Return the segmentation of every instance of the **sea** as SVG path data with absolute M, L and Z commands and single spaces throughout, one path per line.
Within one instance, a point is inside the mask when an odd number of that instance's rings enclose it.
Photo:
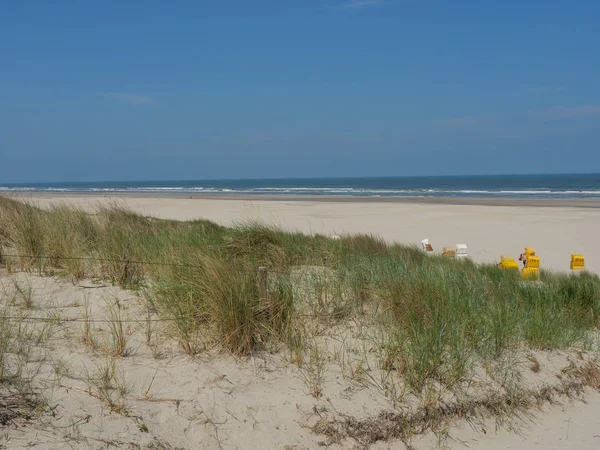
M 434 176 L 400 177 L 326 178 L 203 180 L 169 181 L 77 182 L 33 183 L 0 183 L 0 193 L 23 192 L 71 193 L 140 194 L 179 194 L 192 195 L 197 194 L 208 195 L 212 194 L 251 195 L 279 195 L 373 197 L 505 197 L 548 198 L 600 198 L 600 173 L 587 174 L 507 175 L 479 176 Z

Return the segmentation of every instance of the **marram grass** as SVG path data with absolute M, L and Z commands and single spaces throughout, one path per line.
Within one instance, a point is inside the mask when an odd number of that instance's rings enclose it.
M 142 289 L 153 310 L 170 321 L 173 335 L 188 353 L 196 353 L 206 348 L 219 348 L 241 356 L 263 349 L 275 349 L 288 345 L 293 352 L 325 329 L 349 321 L 363 320 L 383 338 L 378 342 L 381 368 L 402 374 L 408 386 L 418 391 L 431 380 L 451 387 L 469 378 L 474 362 L 493 360 L 524 349 L 561 349 L 589 345 L 600 319 L 600 278 L 588 272 L 569 275 L 543 272 L 540 283 L 526 283 L 515 273 L 500 270 L 494 266 L 427 255 L 415 247 L 389 243 L 370 235 L 345 236 L 338 240 L 286 231 L 252 221 L 228 228 L 203 220 L 180 222 L 143 217 L 117 204 L 104 206 L 89 214 L 78 208 L 61 205 L 45 209 L 17 200 L 0 196 L 0 253 L 25 255 L 9 262 L 17 268 L 61 275 L 75 281 L 88 277 L 106 279 L 123 287 Z M 259 266 L 267 266 L 270 272 L 267 298 L 259 298 L 256 271 Z M 298 267 L 310 267 L 329 271 L 326 277 L 313 277 L 301 282 L 295 274 Z M 88 261 L 68 258 L 97 258 Z M 162 264 L 142 264 L 145 260 Z

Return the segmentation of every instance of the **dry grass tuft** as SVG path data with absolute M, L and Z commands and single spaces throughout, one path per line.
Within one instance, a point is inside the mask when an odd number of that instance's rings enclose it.
M 117 367 L 115 359 L 111 358 L 98 365 L 95 373 L 88 377 L 88 384 L 89 386 L 88 393 L 93 396 L 104 402 L 113 412 L 122 413 L 126 413 L 126 395 L 130 392 L 130 388 L 124 375 Z
M 573 376 L 578 379 L 582 380 L 586 385 L 596 390 L 600 391 L 600 367 L 596 361 L 588 361 L 581 366 L 575 369 Z
M 89 301 L 87 298 L 85 299 L 84 310 L 82 320 L 82 342 L 93 350 L 97 350 L 98 346 L 97 340 L 93 328 L 93 324 L 90 313 L 90 308 Z
M 414 436 L 423 434 L 431 430 L 435 432 L 446 427 L 449 422 L 456 419 L 475 421 L 489 417 L 496 418 L 501 425 L 509 417 L 521 417 L 533 408 L 538 408 L 546 404 L 554 404 L 562 398 L 582 397 L 585 386 L 600 390 L 600 367 L 597 362 L 589 361 L 580 367 L 569 370 L 567 378 L 562 380 L 559 385 L 547 385 L 534 389 L 527 390 L 516 388 L 491 393 L 485 396 L 461 401 L 456 401 L 418 408 L 416 411 L 407 413 L 390 411 L 385 411 L 374 417 L 360 420 L 353 417 L 342 417 L 342 419 L 320 419 L 312 428 L 315 433 L 325 435 L 337 442 L 350 437 L 365 448 L 379 441 L 388 441 L 392 439 L 398 439 L 406 442 Z
M 340 438 L 340 434 L 345 438 L 352 438 L 366 448 L 379 441 L 388 441 L 394 439 L 406 441 L 417 435 L 423 434 L 431 430 L 436 431 L 452 419 L 481 417 L 482 414 L 505 417 L 511 414 L 516 414 L 520 411 L 524 411 L 531 406 L 533 397 L 520 397 L 518 403 L 513 402 L 513 395 L 505 396 L 498 394 L 493 394 L 483 399 L 462 403 L 446 404 L 435 407 L 424 407 L 413 413 L 397 413 L 389 411 L 380 413 L 377 417 L 359 420 L 349 416 L 335 426 L 331 425 L 327 428 L 320 424 L 321 429 L 336 429 L 336 439 Z M 312 431 L 318 432 L 319 428 Z
M 303 363 L 299 365 L 298 370 L 299 377 L 307 387 L 310 393 L 315 398 L 320 398 L 323 394 L 323 390 L 325 370 L 325 364 L 326 362 L 322 351 L 315 342 L 309 347 L 308 357 L 304 358 Z
M 37 330 L 32 328 L 26 323 L 18 319 L 14 321 L 6 318 L 0 318 L 0 425 L 4 426 L 15 421 L 32 419 L 40 413 L 45 404 L 32 386 L 33 380 L 38 373 L 39 367 L 45 362 L 45 355 L 37 349 L 48 329 Z M 0 312 L 5 317 L 7 309 Z
M 16 299 L 20 301 L 21 306 L 26 309 L 33 309 L 34 305 L 33 296 L 33 288 L 28 279 L 23 283 L 19 282 L 16 278 L 12 278 L 12 283 L 15 293 Z
M 105 344 L 104 350 L 107 355 L 117 357 L 125 357 L 129 356 L 130 351 L 127 347 L 128 339 L 129 337 L 123 325 L 122 312 L 122 307 L 118 299 L 113 303 L 108 303 L 107 308 L 109 312 L 109 318 L 108 325 L 110 336 L 110 341 Z

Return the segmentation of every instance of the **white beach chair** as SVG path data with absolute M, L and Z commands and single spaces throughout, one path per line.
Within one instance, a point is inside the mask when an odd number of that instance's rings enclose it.
M 433 251 L 432 247 L 429 241 L 430 240 L 426 238 L 421 241 L 423 251 L 429 252 Z

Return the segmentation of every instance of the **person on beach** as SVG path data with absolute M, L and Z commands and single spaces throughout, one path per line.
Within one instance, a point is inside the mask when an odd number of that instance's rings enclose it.
M 523 262 L 523 268 L 526 268 L 527 266 L 527 255 L 525 253 L 521 253 L 518 260 Z

